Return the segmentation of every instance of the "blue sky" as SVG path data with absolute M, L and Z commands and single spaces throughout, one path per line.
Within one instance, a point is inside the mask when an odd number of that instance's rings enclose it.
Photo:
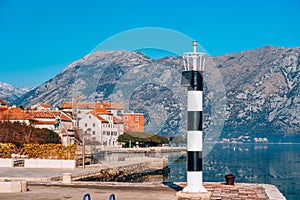
M 175 30 L 196 39 L 210 55 L 217 55 L 262 47 L 268 45 L 287 47 L 293 47 L 300 46 L 300 0 L 265 0 L 237 1 L 231 0 L 223 1 L 219 0 L 165 1 L 161 0 L 141 1 L 125 1 L 67 0 L 35 0 L 0 0 L 0 82 L 4 82 L 18 86 L 37 86 L 53 77 L 72 62 L 86 55 L 100 43 L 111 36 L 130 29 L 145 27 L 160 27 Z

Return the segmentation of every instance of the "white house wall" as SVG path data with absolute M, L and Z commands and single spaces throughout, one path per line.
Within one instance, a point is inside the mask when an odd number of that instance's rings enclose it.
M 96 141 L 100 142 L 102 145 L 102 130 L 101 125 L 102 127 L 102 122 L 93 115 L 91 114 L 87 114 L 86 116 L 79 121 L 79 126 L 83 131 L 85 134 L 86 132 L 88 133 L 89 128 L 91 131 L 90 133 L 92 137 L 94 137 Z

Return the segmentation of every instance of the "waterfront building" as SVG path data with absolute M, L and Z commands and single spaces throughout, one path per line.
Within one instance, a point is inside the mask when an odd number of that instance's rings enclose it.
M 144 132 L 144 114 L 142 113 L 135 113 L 131 112 L 133 113 L 123 113 L 122 116 L 122 121 L 124 124 L 124 132 Z
M 39 104 L 36 104 L 30 107 L 31 110 L 51 110 L 51 105 L 49 104 L 37 103 Z
M 42 108 L 42 110 L 30 110 L 26 111 L 26 113 L 36 120 L 35 121 L 32 125 L 36 128 L 46 128 L 55 132 L 61 137 L 62 144 L 66 146 L 75 143 L 75 132 L 76 128 L 74 123 L 73 121 L 73 117 L 68 114 L 61 111 L 55 110 L 46 110 Z
M 36 121 L 36 120 L 25 112 L 22 109 L 15 106 L 11 106 L 13 107 L 8 107 L 8 109 L 4 110 L 1 112 L 0 113 L 0 121 L 18 122 L 23 123 L 27 125 L 31 125 L 35 123 Z
M 96 142 L 100 145 L 107 147 L 120 147 L 120 145 L 118 141 L 117 142 L 119 135 L 120 135 L 124 133 L 124 129 L 123 124 L 117 117 L 113 115 L 113 113 L 103 108 L 99 108 L 101 109 L 96 109 L 86 113 L 86 114 L 83 118 L 79 120 L 79 128 L 84 137 L 86 137 Z
M 116 117 L 120 120 L 122 119 L 122 114 L 124 111 L 124 105 L 121 103 L 101 102 L 75 102 L 77 103 L 71 102 L 63 102 L 60 108 L 60 110 L 72 114 L 74 114 L 75 111 L 79 120 L 83 118 L 89 112 L 96 109 L 101 109 L 103 108 L 109 111 Z

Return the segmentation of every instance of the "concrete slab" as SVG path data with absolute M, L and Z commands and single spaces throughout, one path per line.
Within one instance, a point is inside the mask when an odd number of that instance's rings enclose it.
M 0 184 L 0 193 L 13 193 L 26 192 L 27 190 L 27 182 L 25 181 L 1 181 Z

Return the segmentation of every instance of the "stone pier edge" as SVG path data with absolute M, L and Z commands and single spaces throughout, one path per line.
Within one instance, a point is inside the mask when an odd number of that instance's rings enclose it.
M 29 185 L 41 185 L 68 186 L 79 186 L 77 187 L 91 186 L 120 187 L 120 186 L 125 188 L 128 187 L 137 187 L 154 188 L 161 187 L 161 188 L 165 187 L 169 187 L 168 185 L 160 182 L 155 182 L 151 183 L 151 182 L 140 183 L 118 182 L 97 182 L 73 181 L 70 183 L 63 183 L 60 181 L 49 181 L 41 182 L 31 181 L 30 180 Z M 264 189 L 266 194 L 269 199 L 270 200 L 287 200 L 275 185 L 268 184 L 254 183 L 237 183 L 237 185 L 243 186 L 245 187 L 250 186 L 248 187 L 255 185 L 260 186 Z M 204 184 L 224 184 L 221 182 L 204 182 Z M 184 182 L 173 182 L 173 185 L 180 185 Z

